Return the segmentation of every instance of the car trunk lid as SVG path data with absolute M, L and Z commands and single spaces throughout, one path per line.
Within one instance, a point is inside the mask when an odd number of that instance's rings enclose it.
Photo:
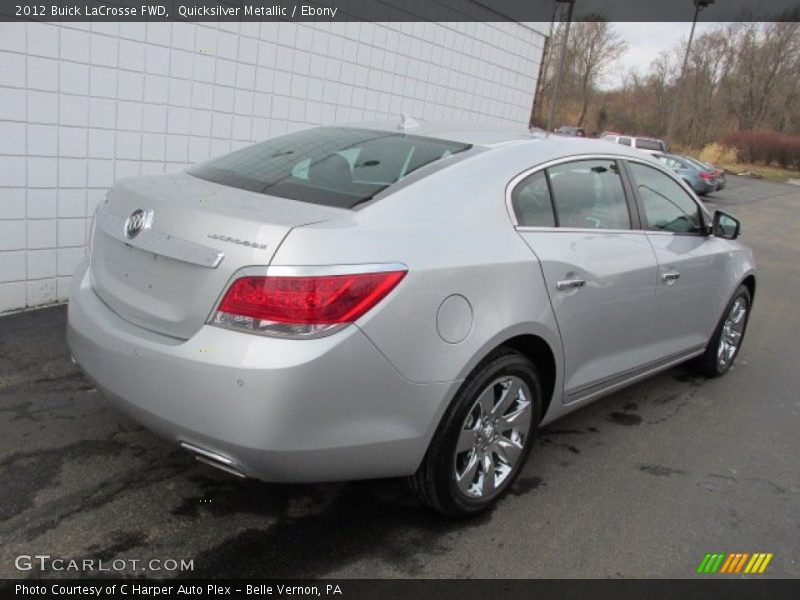
M 122 318 L 146 329 L 180 339 L 188 339 L 202 327 L 233 275 L 243 267 L 268 265 L 282 241 L 292 228 L 337 217 L 348 211 L 236 189 L 182 174 L 122 180 L 116 184 L 98 211 L 91 258 L 92 284 L 99 297 Z

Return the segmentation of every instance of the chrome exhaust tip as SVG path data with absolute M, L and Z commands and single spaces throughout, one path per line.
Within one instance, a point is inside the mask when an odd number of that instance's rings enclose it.
M 239 468 L 235 461 L 223 455 L 217 453 L 194 445 L 186 442 L 181 441 L 180 446 L 195 455 L 196 460 L 200 462 L 216 468 L 232 475 L 242 478 L 246 478 L 246 476 Z

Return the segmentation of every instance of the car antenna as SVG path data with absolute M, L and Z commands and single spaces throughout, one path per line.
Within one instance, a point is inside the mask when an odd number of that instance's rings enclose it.
M 400 125 L 399 123 L 398 129 L 403 130 L 419 127 L 420 123 L 412 118 L 407 116 L 405 113 L 401 113 Z

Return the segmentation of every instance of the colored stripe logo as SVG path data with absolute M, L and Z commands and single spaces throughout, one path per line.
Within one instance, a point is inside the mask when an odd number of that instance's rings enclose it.
M 748 574 L 762 574 L 773 557 L 773 553 L 707 553 L 697 568 L 696 572 L 700 574 L 737 574 L 741 573 Z

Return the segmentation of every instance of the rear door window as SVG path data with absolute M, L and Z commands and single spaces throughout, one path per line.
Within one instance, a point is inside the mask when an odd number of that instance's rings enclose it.
M 187 173 L 199 178 L 230 187 L 322 205 L 351 208 L 367 200 L 416 170 L 443 158 L 469 150 L 473 146 L 469 144 L 398 132 L 339 127 L 323 127 L 298 132 L 256 144 L 190 168 Z
M 604 159 L 571 162 L 557 165 L 547 169 L 555 207 L 558 225 L 562 227 L 589 229 L 630 229 L 631 223 L 626 197 L 618 164 L 615 160 Z
M 617 143 L 628 146 L 632 146 L 632 141 L 630 137 L 622 137 L 622 136 L 618 138 Z

